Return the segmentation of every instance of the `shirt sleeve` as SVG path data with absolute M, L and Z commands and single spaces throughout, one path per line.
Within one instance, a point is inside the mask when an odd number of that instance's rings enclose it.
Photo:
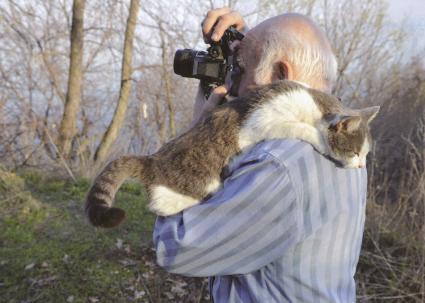
M 270 154 L 264 154 L 253 159 L 248 159 L 240 164 L 225 181 L 221 189 L 210 198 L 202 203 L 173 216 L 157 218 L 154 231 L 154 243 L 156 247 L 157 263 L 167 271 L 189 276 L 208 276 L 246 274 L 262 267 L 282 256 L 299 241 L 300 236 L 297 219 L 298 218 L 297 197 L 286 168 Z

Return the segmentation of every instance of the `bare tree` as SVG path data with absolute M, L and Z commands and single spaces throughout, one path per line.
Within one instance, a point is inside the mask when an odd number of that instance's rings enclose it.
M 83 43 L 84 37 L 83 33 L 84 19 L 84 12 L 85 0 L 74 0 L 73 5 L 72 26 L 70 40 L 71 44 L 68 86 L 62 121 L 60 122 L 59 137 L 59 144 L 60 151 L 64 157 L 68 157 L 71 150 L 71 144 L 73 139 L 77 132 L 77 115 L 79 110 L 81 99 L 81 87 L 83 74 L 82 70 L 83 52 Z
M 167 48 L 165 38 L 165 32 L 160 21 L 159 25 L 161 45 L 161 50 L 162 72 L 162 77 L 164 82 L 165 96 L 166 101 L 168 110 L 169 118 L 169 126 L 171 137 L 175 137 L 176 133 L 175 118 L 175 114 L 174 103 L 172 99 L 172 90 L 170 76 L 170 72 L 167 68 Z
M 193 103 L 193 97 L 197 81 L 176 76 L 172 73 L 172 58 L 175 49 L 182 48 L 204 49 L 199 23 L 209 8 L 231 4 L 245 16 L 249 15 L 247 23 L 252 26 L 270 16 L 290 11 L 308 14 L 325 29 L 335 47 L 341 66 L 336 93 L 356 105 L 371 101 L 379 103 L 383 95 L 389 94 L 396 78 L 392 76 L 398 72 L 393 63 L 398 59 L 391 54 L 402 54 L 402 37 L 397 35 L 397 27 L 386 27 L 385 1 L 323 0 L 263 0 L 257 2 L 257 10 L 252 2 L 220 0 L 198 2 L 179 0 L 173 2 L 146 0 L 139 12 L 141 28 L 136 27 L 133 39 L 133 71 L 130 78 L 137 83 L 137 92 L 129 94 L 125 117 L 114 140 L 107 153 L 127 151 L 131 141 L 133 153 L 151 152 L 174 135 L 187 128 L 190 120 Z M 0 49 L 5 55 L 0 58 L 0 85 L 4 99 L 2 125 L 9 125 L 2 134 L 4 150 L 15 157 L 17 164 L 33 165 L 48 161 L 52 164 L 50 157 L 54 149 L 44 132 L 49 132 L 54 139 L 59 137 L 64 105 L 66 99 L 70 41 L 69 36 L 72 29 L 72 0 L 36 0 L 25 2 L 9 0 L 0 3 Z M 94 0 L 85 3 L 84 30 L 83 90 L 75 125 L 77 133 L 73 136 L 69 161 L 76 172 L 84 162 L 88 166 L 106 131 L 114 114 L 118 99 L 122 98 L 127 79 L 122 77 L 123 42 L 122 34 L 125 30 L 130 1 L 111 0 L 106 3 Z M 136 115 L 145 112 L 149 115 L 142 119 Z M 144 141 L 143 147 L 134 143 L 138 140 Z M 350 16 L 344 16 L 347 11 L 351 12 Z
M 257 4 L 258 15 L 261 19 L 284 12 L 292 12 L 301 13 L 311 17 L 314 21 L 318 23 L 326 33 L 334 49 L 338 62 L 338 76 L 333 93 L 341 97 L 345 103 L 357 106 L 372 102 L 377 103 L 383 92 L 391 90 L 393 78 L 392 73 L 388 73 L 388 68 L 396 63 L 400 63 L 404 53 L 399 51 L 405 47 L 406 36 L 402 27 L 388 27 L 389 19 L 387 13 L 388 3 L 384 0 L 377 0 L 373 1 L 365 0 L 288 0 L 281 1 L 275 0 L 260 0 Z
M 121 128 L 126 115 L 131 87 L 132 62 L 133 44 L 133 40 L 136 24 L 137 16 L 139 8 L 139 0 L 131 0 L 127 22 L 123 51 L 121 78 L 121 84 L 118 102 L 113 118 L 98 147 L 94 156 L 95 163 L 101 163 L 106 157 L 109 149 L 116 139 Z

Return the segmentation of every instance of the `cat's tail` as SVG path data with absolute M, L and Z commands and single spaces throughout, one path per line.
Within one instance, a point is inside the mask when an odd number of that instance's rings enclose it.
M 149 161 L 149 157 L 125 156 L 109 163 L 98 176 L 95 180 L 86 197 L 85 210 L 90 222 L 95 226 L 106 228 L 111 228 L 120 224 L 125 218 L 125 211 L 116 207 L 112 207 L 115 195 L 123 182 L 129 178 L 136 178 L 143 182 L 144 182 L 145 169 Z

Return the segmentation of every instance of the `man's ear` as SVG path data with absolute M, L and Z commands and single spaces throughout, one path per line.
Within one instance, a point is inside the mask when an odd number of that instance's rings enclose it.
M 274 64 L 276 65 L 273 68 L 272 82 L 273 82 L 286 79 L 287 80 L 293 80 L 293 71 L 291 66 L 288 62 L 284 61 L 281 61 Z

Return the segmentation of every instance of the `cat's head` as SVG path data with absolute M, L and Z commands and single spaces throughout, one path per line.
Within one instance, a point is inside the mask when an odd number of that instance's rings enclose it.
M 366 164 L 366 157 L 371 147 L 372 142 L 369 128 L 369 124 L 376 116 L 379 110 L 379 106 L 374 106 L 354 111 L 354 114 L 346 115 L 335 114 L 329 115 L 325 118 L 328 122 L 327 137 L 329 144 L 331 154 L 330 156 L 339 162 L 343 167 L 354 168 L 364 167 Z

